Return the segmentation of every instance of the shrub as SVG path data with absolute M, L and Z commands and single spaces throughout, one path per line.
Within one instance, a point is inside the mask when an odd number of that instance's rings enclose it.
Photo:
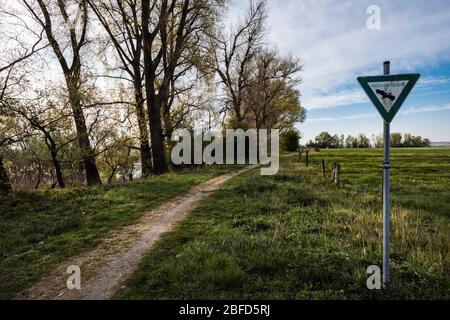
M 299 146 L 299 140 L 301 137 L 301 135 L 299 131 L 294 129 L 290 129 L 290 130 L 281 133 L 280 137 L 281 145 L 281 150 L 286 151 L 292 152 L 298 150 Z

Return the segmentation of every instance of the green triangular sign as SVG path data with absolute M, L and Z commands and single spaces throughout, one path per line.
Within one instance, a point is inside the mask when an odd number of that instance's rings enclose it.
M 360 84 L 387 124 L 390 123 L 411 91 L 420 76 L 419 74 L 403 74 L 401 75 L 371 76 L 363 77 L 358 77 L 357 79 Z

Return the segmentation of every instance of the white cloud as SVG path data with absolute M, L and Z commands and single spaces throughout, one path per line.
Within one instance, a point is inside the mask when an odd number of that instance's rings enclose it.
M 311 118 L 307 118 L 306 123 L 322 122 L 337 122 L 349 120 L 353 120 L 368 119 L 379 115 L 373 111 L 369 113 L 363 113 L 345 116 L 325 117 Z M 445 104 L 441 105 L 434 105 L 422 107 L 413 107 L 406 110 L 399 112 L 404 115 L 419 113 L 430 112 L 437 112 L 446 110 L 450 110 L 450 104 Z
M 394 1 L 380 0 L 376 3 L 381 9 L 381 30 L 368 30 L 366 23 L 369 16 L 366 10 L 368 6 L 374 4 L 372 0 L 355 1 L 351 0 L 268 0 L 268 29 L 269 43 L 274 43 L 281 52 L 300 58 L 305 67 L 301 75 L 303 81 L 299 88 L 302 94 L 302 103 L 308 110 L 325 109 L 369 101 L 355 80 L 357 76 L 382 74 L 382 61 L 391 60 L 391 73 L 415 72 L 420 67 L 433 65 L 443 60 L 450 60 L 450 19 L 450 4 L 444 0 L 400 0 Z M 433 86 L 450 84 L 450 77 L 428 77 L 420 78 L 416 88 L 426 91 Z M 227 15 L 231 24 L 245 12 L 248 2 L 234 0 Z M 430 95 L 435 93 L 419 92 L 412 95 Z
M 450 89 L 444 89 L 442 90 L 433 90 L 425 92 L 418 93 L 414 93 L 411 95 L 418 96 L 425 96 L 436 95 L 445 93 L 449 93 L 450 91 Z
M 420 113 L 427 112 L 437 112 L 445 110 L 450 110 L 450 104 L 444 104 L 442 105 L 436 105 L 420 107 L 413 107 L 408 109 L 401 112 L 401 114 L 407 115 L 408 114 Z
M 345 116 L 327 117 L 307 118 L 306 123 L 322 122 L 337 122 L 349 120 L 353 120 L 368 119 L 379 115 L 373 111 L 369 113 L 363 113 Z M 450 110 L 450 104 L 445 104 L 441 105 L 436 105 L 421 107 L 413 107 L 406 110 L 399 112 L 404 115 L 419 113 L 430 112 L 437 112 L 446 110 Z
M 450 32 L 448 32 L 450 11 L 449 2 L 432 0 L 428 1 L 378 1 L 381 8 L 381 30 L 367 30 L 366 25 L 367 16 L 366 7 L 374 2 L 370 0 L 362 1 L 303 0 L 299 1 L 274 0 L 269 3 L 269 13 L 270 37 L 283 52 L 292 54 L 301 58 L 305 65 L 302 75 L 304 81 L 301 87 L 305 99 L 314 100 L 322 95 L 337 91 L 343 87 L 356 86 L 356 76 L 360 75 L 381 74 L 383 60 L 391 60 L 392 73 L 411 72 L 418 67 L 431 64 L 443 58 L 450 58 Z
M 353 120 L 366 119 L 371 118 L 377 115 L 376 113 L 361 113 L 363 114 L 358 114 L 346 116 L 330 117 L 324 117 L 307 119 L 306 121 L 309 122 L 336 122 L 348 120 Z
M 446 84 L 450 83 L 450 77 L 436 77 L 428 76 L 430 77 L 420 78 L 417 84 L 418 87 L 426 87 L 432 85 L 439 85 Z
M 318 109 L 326 109 L 335 107 L 367 102 L 368 102 L 367 97 L 361 89 L 359 90 L 344 90 L 336 93 L 332 93 L 319 96 L 310 95 L 306 95 L 305 99 L 303 99 L 303 106 L 309 110 Z

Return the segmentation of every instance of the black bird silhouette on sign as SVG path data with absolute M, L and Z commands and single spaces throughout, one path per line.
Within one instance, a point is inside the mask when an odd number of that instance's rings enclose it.
M 395 96 L 392 95 L 392 93 L 386 93 L 385 91 L 377 89 L 376 92 L 377 94 L 381 95 L 383 100 L 386 99 L 386 98 L 392 100 L 390 101 L 394 101 L 395 100 Z

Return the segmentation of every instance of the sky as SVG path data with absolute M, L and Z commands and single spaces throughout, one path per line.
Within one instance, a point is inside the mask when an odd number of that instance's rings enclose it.
M 391 60 L 391 74 L 420 73 L 421 77 L 391 124 L 391 131 L 420 135 L 435 141 L 450 141 L 450 0 L 268 0 L 267 36 L 269 45 L 276 47 L 281 54 L 299 58 L 304 67 L 300 75 L 302 82 L 298 88 L 301 93 L 301 103 L 307 110 L 306 122 L 297 125 L 303 135 L 302 143 L 312 139 L 322 131 L 327 131 L 333 134 L 356 135 L 363 132 L 369 137 L 382 132 L 383 121 L 357 82 L 357 76 L 381 75 L 383 61 Z M 248 1 L 233 0 L 227 16 L 231 24 L 246 12 Z M 380 12 L 380 29 L 369 29 L 366 22 L 374 14 L 367 12 L 368 6 L 378 5 Z M 61 71 L 56 67 L 55 74 Z M 53 72 L 46 72 L 50 77 Z
M 359 76 L 381 75 L 383 71 L 383 61 L 387 60 L 391 61 L 391 74 L 420 73 L 421 77 L 391 124 L 391 132 L 406 132 L 429 138 L 433 141 L 450 141 L 450 0 L 401 0 L 391 1 L 357 0 L 268 0 L 268 38 L 282 54 L 299 57 L 305 68 L 301 73 L 302 82 L 299 86 L 302 95 L 301 102 L 307 110 L 307 120 L 298 126 L 304 135 L 303 142 L 313 138 L 322 131 L 346 135 L 364 133 L 369 136 L 381 133 L 383 125 L 382 119 L 355 79 Z M 371 29 L 367 28 L 367 21 L 374 13 L 366 13 L 370 5 L 377 5 L 380 9 L 380 29 Z M 232 13 L 245 9 L 244 1 L 236 1 Z

